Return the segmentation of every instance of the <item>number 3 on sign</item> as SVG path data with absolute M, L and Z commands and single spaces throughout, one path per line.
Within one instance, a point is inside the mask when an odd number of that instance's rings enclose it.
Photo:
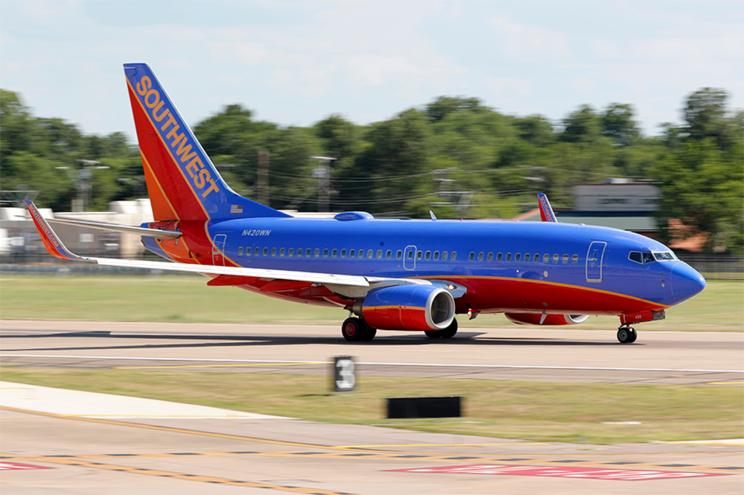
M 334 391 L 341 392 L 351 391 L 355 388 L 356 382 L 356 373 L 354 359 L 348 356 L 342 356 L 338 357 L 334 357 Z

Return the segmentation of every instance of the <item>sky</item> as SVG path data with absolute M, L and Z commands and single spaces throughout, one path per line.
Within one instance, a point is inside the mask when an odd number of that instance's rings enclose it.
M 61 117 L 80 126 L 87 133 L 123 132 L 135 136 L 121 65 L 126 62 L 146 62 L 151 66 L 187 121 L 194 123 L 219 111 L 226 104 L 239 103 L 252 110 L 256 118 L 285 125 L 309 125 L 335 112 L 361 125 L 387 119 L 410 107 L 420 107 L 441 95 L 459 95 L 479 98 L 487 105 L 511 115 L 543 114 L 556 123 L 583 103 L 600 109 L 612 102 L 631 103 L 646 134 L 657 134 L 662 122 L 680 122 L 682 103 L 688 94 L 707 85 L 729 91 L 731 107 L 744 108 L 744 4 L 736 0 L 576 1 L 319 0 L 307 1 L 255 0 L 170 1 L 0 0 L 0 88 L 18 91 L 36 116 Z

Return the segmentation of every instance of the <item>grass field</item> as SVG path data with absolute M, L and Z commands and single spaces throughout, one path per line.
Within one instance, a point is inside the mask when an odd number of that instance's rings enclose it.
M 66 319 L 73 320 L 261 323 L 284 322 L 337 323 L 347 315 L 338 309 L 288 302 L 228 287 L 207 287 L 205 278 L 184 276 L 68 276 L 2 275 L 0 279 L 0 319 Z M 643 330 L 728 331 L 742 331 L 744 327 L 744 281 L 712 281 L 700 295 L 668 311 L 666 320 L 643 324 Z M 479 327 L 512 326 L 502 315 L 483 315 L 470 323 L 463 316 L 459 319 L 462 326 Z M 596 317 L 574 328 L 591 328 L 612 329 L 617 327 L 617 317 Z
M 350 393 L 330 393 L 328 378 L 321 375 L 158 371 L 4 368 L 1 372 L 2 379 L 40 385 L 162 399 L 217 407 L 293 417 L 323 422 L 367 424 L 427 431 L 526 439 L 536 441 L 559 441 L 585 443 L 604 443 L 736 438 L 744 436 L 744 396 L 739 386 L 699 386 L 591 384 L 571 384 L 505 381 L 395 377 L 390 378 L 362 377 L 358 389 Z M 425 420 L 386 420 L 384 410 L 385 396 L 462 395 L 465 399 L 465 417 Z M 603 423 L 637 421 L 641 424 L 605 424 Z

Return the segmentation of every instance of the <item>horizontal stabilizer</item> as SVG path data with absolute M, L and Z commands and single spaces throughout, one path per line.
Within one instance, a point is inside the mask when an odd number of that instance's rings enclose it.
M 61 218 L 48 219 L 52 223 L 56 223 L 94 229 L 120 232 L 133 233 L 145 237 L 150 237 L 160 239 L 175 239 L 181 237 L 181 232 L 177 231 L 165 230 L 134 226 L 84 220 Z

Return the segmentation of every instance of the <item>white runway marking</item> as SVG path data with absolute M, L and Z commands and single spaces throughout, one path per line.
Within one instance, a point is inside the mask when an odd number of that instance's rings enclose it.
M 543 365 L 476 364 L 446 363 L 381 362 L 369 362 L 359 361 L 358 365 L 373 366 L 425 367 L 474 368 L 503 369 L 536 369 L 559 370 L 600 371 L 660 372 L 726 373 L 744 373 L 744 370 L 681 368 L 644 368 L 622 367 L 561 366 Z M 5 352 L 0 354 L 0 358 L 24 357 L 29 358 L 45 358 L 111 360 L 136 361 L 160 361 L 193 362 L 240 363 L 270 363 L 281 364 L 285 363 L 300 364 L 330 364 L 332 361 L 276 360 L 236 359 L 222 358 L 199 358 L 175 357 L 84 355 L 50 354 L 18 354 Z

